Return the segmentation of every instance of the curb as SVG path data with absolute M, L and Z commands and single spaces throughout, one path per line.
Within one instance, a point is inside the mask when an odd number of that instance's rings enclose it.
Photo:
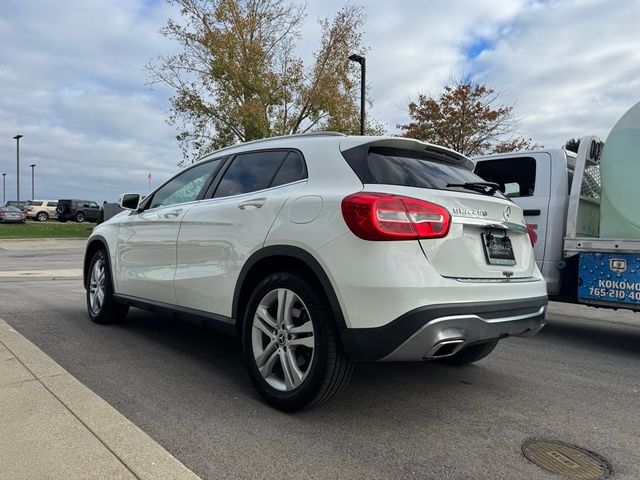
M 92 391 L 81 383 L 43 352 L 0 318 L 0 342 L 54 398 L 60 403 L 114 456 L 126 467 L 136 479 L 152 479 L 165 478 L 191 480 L 196 480 L 200 478 L 181 463 L 154 440 Z

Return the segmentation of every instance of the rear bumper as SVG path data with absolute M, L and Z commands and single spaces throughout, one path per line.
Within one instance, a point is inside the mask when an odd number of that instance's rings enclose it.
M 434 305 L 415 309 L 403 315 L 387 325 L 376 328 L 346 329 L 341 330 L 343 342 L 348 353 L 355 361 L 414 361 L 427 360 L 455 353 L 466 346 L 484 341 L 519 335 L 532 335 L 538 332 L 546 323 L 547 296 L 526 299 L 444 305 Z

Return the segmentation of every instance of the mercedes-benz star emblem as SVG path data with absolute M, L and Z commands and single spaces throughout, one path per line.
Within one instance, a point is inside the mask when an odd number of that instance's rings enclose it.
M 509 219 L 510 221 L 511 213 L 511 207 L 509 206 L 507 206 L 504 211 L 503 214 L 504 219 L 508 221 Z

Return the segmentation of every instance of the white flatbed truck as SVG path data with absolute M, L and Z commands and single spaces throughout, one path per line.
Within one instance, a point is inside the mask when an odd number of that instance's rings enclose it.
M 476 173 L 488 181 L 497 183 L 505 194 L 523 209 L 534 248 L 535 258 L 547 282 L 548 294 L 552 300 L 587 304 L 593 306 L 640 311 L 640 102 L 620 119 L 605 142 L 593 135 L 582 137 L 577 154 L 563 149 L 546 149 L 490 155 L 474 158 Z

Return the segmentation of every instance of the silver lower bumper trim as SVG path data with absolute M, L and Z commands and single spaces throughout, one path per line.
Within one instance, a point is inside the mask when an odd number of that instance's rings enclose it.
M 542 306 L 536 311 L 524 314 L 494 318 L 486 318 L 473 314 L 448 316 L 435 319 L 426 324 L 416 332 L 390 354 L 380 360 L 383 361 L 405 361 L 428 360 L 442 356 L 437 354 L 440 346 L 454 341 L 458 346 L 452 354 L 468 345 L 486 340 L 519 335 L 533 335 L 543 328 L 546 323 L 546 307 Z

